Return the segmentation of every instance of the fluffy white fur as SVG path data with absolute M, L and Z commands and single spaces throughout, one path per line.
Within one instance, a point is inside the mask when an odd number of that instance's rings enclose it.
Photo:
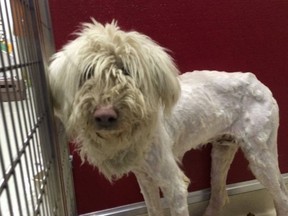
M 80 156 L 96 167 L 110 180 L 117 178 L 131 171 L 135 174 L 146 202 L 147 208 L 150 216 L 159 216 L 164 215 L 160 204 L 159 187 L 169 203 L 172 216 L 188 216 L 187 201 L 187 188 L 189 181 L 178 165 L 186 151 L 212 142 L 211 198 L 204 216 L 220 215 L 221 210 L 228 198 L 225 188 L 227 172 L 238 147 L 242 149 L 256 178 L 268 189 L 274 199 L 277 216 L 288 216 L 288 194 L 278 167 L 277 152 L 278 107 L 269 89 L 261 83 L 250 73 L 231 73 L 211 71 L 196 71 L 179 76 L 177 68 L 165 50 L 148 37 L 136 32 L 125 32 L 119 29 L 115 23 L 102 25 L 93 20 L 92 24 L 84 24 L 76 39 L 70 42 L 60 51 L 54 55 L 50 68 L 49 78 L 56 114 L 65 125 L 70 136 L 77 140 Z M 99 123 L 99 115 L 101 121 L 108 116 L 107 125 Z

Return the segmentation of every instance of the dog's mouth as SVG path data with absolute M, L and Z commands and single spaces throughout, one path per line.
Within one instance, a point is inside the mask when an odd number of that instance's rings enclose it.
M 99 138 L 106 139 L 115 138 L 113 139 L 121 138 L 123 135 L 124 133 L 127 137 L 128 136 L 136 132 L 137 131 L 139 131 L 140 124 L 138 123 L 129 123 L 126 121 L 124 122 L 119 120 L 118 122 L 113 124 L 113 127 L 112 125 L 101 127 L 95 123 L 97 125 L 94 127 L 95 133 Z
M 97 131 L 102 132 L 111 132 L 119 130 L 118 124 L 118 120 L 112 119 L 108 120 L 104 122 L 102 120 L 96 119 L 95 120 L 95 126 Z
M 122 136 L 123 134 L 123 130 L 122 130 L 118 128 L 113 129 L 109 128 L 110 129 L 96 129 L 95 134 L 100 138 L 106 140 L 113 138 L 117 138 Z
M 122 131 L 116 130 L 99 130 L 101 131 L 97 131 L 95 132 L 97 136 L 103 139 L 106 139 L 112 136 L 115 137 L 120 136 L 121 132 Z
M 117 125 L 113 126 L 103 127 L 104 126 L 99 127 L 96 123 L 95 131 L 96 129 L 96 133 L 103 134 L 120 133 L 118 132 L 122 131 Z

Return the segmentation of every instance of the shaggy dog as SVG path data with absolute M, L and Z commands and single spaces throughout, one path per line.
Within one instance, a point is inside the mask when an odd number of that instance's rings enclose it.
M 81 157 L 100 170 L 111 181 L 131 171 L 136 175 L 150 216 L 163 216 L 159 195 L 159 187 L 169 203 L 171 216 L 188 216 L 187 199 L 187 188 L 189 181 L 178 165 L 186 151 L 208 143 L 212 143 L 211 199 L 204 215 L 209 216 L 219 215 L 221 209 L 228 199 L 225 187 L 227 172 L 238 147 L 243 151 L 256 178 L 266 187 L 273 197 L 278 216 L 288 216 L 288 194 L 278 167 L 277 150 L 278 106 L 269 89 L 260 82 L 250 73 L 231 73 L 211 71 L 196 71 L 178 76 L 179 72 L 173 61 L 164 49 L 148 37 L 137 32 L 127 32 L 120 30 L 115 22 L 103 25 L 94 21 L 84 24 L 76 39 L 70 42 L 60 51 L 54 55 L 50 68 L 49 78 L 56 116 L 60 118 L 70 135 L 76 139 Z

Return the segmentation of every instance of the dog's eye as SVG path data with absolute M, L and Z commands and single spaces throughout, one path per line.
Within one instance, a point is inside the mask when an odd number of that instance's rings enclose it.
M 87 80 L 91 78 L 94 74 L 94 68 L 90 67 L 86 69 L 83 75 L 84 80 Z
M 125 68 L 121 68 L 123 75 L 128 76 L 130 76 L 130 74 Z
M 79 87 L 81 87 L 85 81 L 89 80 L 94 74 L 94 68 L 90 67 L 88 67 L 83 73 L 80 80 Z

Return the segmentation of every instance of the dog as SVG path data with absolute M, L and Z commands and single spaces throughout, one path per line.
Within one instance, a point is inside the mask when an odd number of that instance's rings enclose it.
M 189 180 L 178 166 L 187 150 L 198 148 L 207 143 L 212 143 L 211 198 L 203 216 L 219 215 L 228 198 L 225 188 L 227 172 L 236 152 L 240 147 L 249 162 L 249 166 L 253 174 L 267 189 L 273 198 L 278 216 L 288 216 L 288 194 L 278 166 L 277 151 L 277 133 L 279 122 L 278 106 L 270 90 L 251 73 L 234 72 L 202 71 L 187 72 L 181 75 L 168 50 L 159 45 L 149 37 L 135 31 L 126 32 L 120 29 L 115 21 L 103 25 L 92 19 L 92 23 L 84 23 L 75 40 L 71 41 L 53 56 L 49 69 L 49 79 L 55 114 L 63 123 L 69 136 L 76 140 L 81 159 L 96 167 L 110 181 L 116 180 L 128 172 L 134 173 L 140 186 L 150 216 L 163 216 L 159 193 L 160 188 L 168 202 L 172 216 L 188 216 L 187 199 L 187 190 Z

